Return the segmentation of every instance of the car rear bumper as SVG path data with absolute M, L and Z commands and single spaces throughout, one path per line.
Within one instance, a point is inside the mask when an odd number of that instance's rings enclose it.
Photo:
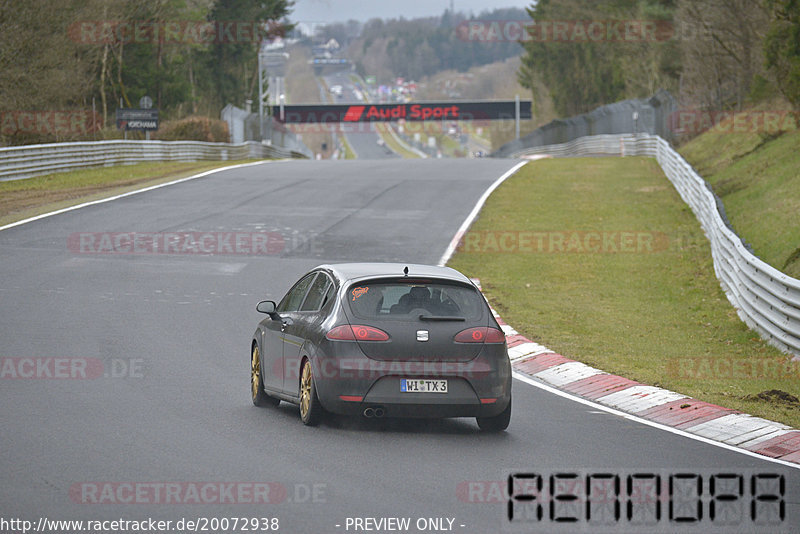
M 335 401 L 332 406 L 325 408 L 334 413 L 353 416 L 365 414 L 366 410 L 370 409 L 375 413 L 380 410 L 383 417 L 422 418 L 480 417 L 490 417 L 500 414 L 507 406 L 510 399 L 510 393 L 507 398 L 488 404 L 453 402 L 443 400 L 419 399 L 410 400 L 392 398 L 374 399 L 366 398 L 360 402 L 353 402 Z
M 357 406 L 338 409 L 332 413 L 354 417 L 366 414 L 369 408 L 376 414 L 381 410 L 379 417 L 412 418 L 428 418 L 432 419 L 466 417 L 490 417 L 498 415 L 508 405 L 507 401 L 501 410 L 491 410 L 484 408 L 470 408 L 463 405 L 435 406 L 427 405 L 391 405 L 370 403 Z
M 314 361 L 315 381 L 318 396 L 324 408 L 331 412 L 346 415 L 361 415 L 368 408 L 380 408 L 385 417 L 488 417 L 499 414 L 506 408 L 511 397 L 511 366 L 504 346 L 497 346 L 469 362 L 401 361 L 385 361 L 373 360 L 363 356 L 331 358 L 327 357 Z M 401 391 L 401 381 L 403 379 L 443 379 L 448 381 L 448 393 L 422 393 Z

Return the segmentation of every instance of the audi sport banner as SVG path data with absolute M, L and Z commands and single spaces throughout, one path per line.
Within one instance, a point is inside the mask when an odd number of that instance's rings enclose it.
M 321 105 L 290 105 L 284 106 L 282 123 L 319 123 L 364 122 L 447 120 L 515 120 L 515 101 L 474 101 L 472 102 L 424 102 L 385 104 Z M 520 119 L 531 119 L 531 101 L 520 101 Z M 280 106 L 273 106 L 272 111 L 275 118 L 281 121 Z

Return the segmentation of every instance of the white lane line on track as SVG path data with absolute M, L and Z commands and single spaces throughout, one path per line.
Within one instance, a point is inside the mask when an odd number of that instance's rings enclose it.
M 199 178 L 222 171 L 280 161 L 285 160 L 267 160 L 222 167 L 179 179 L 116 195 L 67 207 L 12 223 L 0 227 L 0 231 L 59 214 L 79 209 L 85 207 L 112 201 L 121 198 L 160 188 Z
M 734 446 L 690 433 L 605 406 L 547 385 L 519 372 L 512 370 L 513 377 L 525 383 L 562 397 L 620 417 L 710 445 L 736 452 L 752 457 L 800 470 L 800 465 L 760 454 Z M 509 177 L 519 170 L 526 162 L 521 162 L 513 167 L 494 182 L 484 193 L 480 198 L 470 214 L 464 221 L 440 260 L 439 266 L 444 266 L 450 260 L 460 240 L 466 231 L 471 225 L 490 194 Z
M 438 266 L 445 266 L 452 256 L 456 249 L 460 240 L 474 221 L 485 202 L 492 192 L 508 178 L 518 171 L 520 168 L 528 163 L 527 161 L 522 161 L 505 173 L 492 184 L 488 188 L 479 199 L 473 209 L 464 221 L 453 238 L 439 261 Z
M 690 433 L 652 421 L 602 405 L 590 400 L 579 397 L 539 382 L 513 369 L 512 376 L 518 380 L 556 395 L 614 415 L 652 427 L 721 448 L 740 453 L 745 455 L 800 470 L 800 465 L 760 454 L 734 446 Z

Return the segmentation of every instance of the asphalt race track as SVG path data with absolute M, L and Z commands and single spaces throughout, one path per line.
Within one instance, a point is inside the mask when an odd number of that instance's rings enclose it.
M 336 126 L 341 128 L 351 147 L 355 152 L 358 159 L 375 159 L 398 158 L 399 156 L 384 144 L 377 143 L 381 138 L 377 132 L 374 124 L 366 122 L 359 122 L 355 123 L 341 123 Z M 333 103 L 339 104 L 363 102 L 357 96 L 347 71 L 342 71 L 325 76 L 327 86 L 341 85 L 343 89 L 341 97 L 334 97 Z
M 280 162 L 241 167 L 35 221 L 0 232 L 0 357 L 1 457 L 0 517 L 30 519 L 118 519 L 279 518 L 279 533 L 389 532 L 364 519 L 410 518 L 409 532 L 450 530 L 464 533 L 576 531 L 607 532 L 791 532 L 800 524 L 800 471 L 653 428 L 515 381 L 513 415 L 508 433 L 482 434 L 472 419 L 433 421 L 382 421 L 335 418 L 313 429 L 301 425 L 296 407 L 255 408 L 249 398 L 249 340 L 260 316 L 254 307 L 261 298 L 280 298 L 299 274 L 319 263 L 368 260 L 437 263 L 457 229 L 487 187 L 516 163 L 509 160 L 447 160 Z M 627 522 L 591 528 L 584 514 L 576 523 L 558 523 L 545 505 L 543 519 L 521 524 L 507 521 L 507 497 L 499 494 L 510 473 L 628 475 L 632 473 L 693 474 L 703 480 L 706 500 L 712 475 L 742 474 L 746 515 L 725 526 L 708 523 L 710 508 L 705 500 L 703 527 L 666 522 L 670 499 L 662 495 L 663 515 L 653 529 Z M 753 476 L 784 475 L 785 520 L 772 525 L 755 524 L 750 517 Z M 167 235 L 210 235 L 211 254 L 148 248 L 127 252 L 120 233 L 139 232 L 159 239 Z M 251 254 L 246 236 L 266 232 L 272 237 L 266 253 Z M 691 517 L 696 512 L 675 507 L 674 516 Z M 269 503 L 258 502 L 267 483 Z

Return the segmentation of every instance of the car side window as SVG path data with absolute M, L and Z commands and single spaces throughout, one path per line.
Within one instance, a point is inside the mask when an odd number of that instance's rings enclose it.
M 311 273 L 300 280 L 287 294 L 282 300 L 277 308 L 277 312 L 287 312 L 298 311 L 309 287 L 317 274 L 318 273 Z
M 333 299 L 336 293 L 336 288 L 335 284 L 331 283 L 325 295 L 321 305 L 321 309 L 326 307 Z
M 316 311 L 320 309 L 329 287 L 332 283 L 328 276 L 322 273 L 320 273 L 311 285 L 307 295 L 299 311 Z

